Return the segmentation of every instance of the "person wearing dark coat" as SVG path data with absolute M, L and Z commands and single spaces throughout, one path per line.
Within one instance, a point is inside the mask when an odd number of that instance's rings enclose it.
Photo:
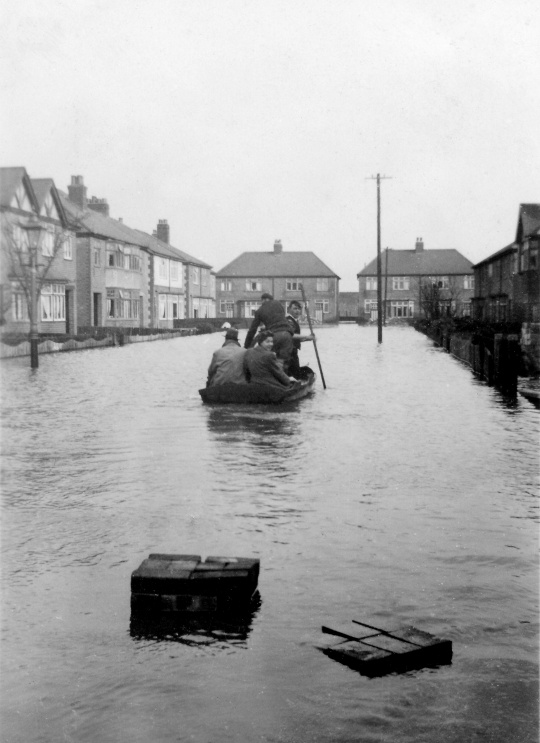
M 285 315 L 285 310 L 279 301 L 273 299 L 271 294 L 265 293 L 261 296 L 262 304 L 255 313 L 252 323 L 249 329 L 245 340 L 244 347 L 249 350 L 260 325 L 264 325 L 265 329 L 273 334 L 273 349 L 285 373 L 287 373 L 291 356 L 293 351 L 292 334 Z
M 315 340 L 315 335 L 302 335 L 298 319 L 302 312 L 302 307 L 299 301 L 293 300 L 289 305 L 286 318 L 291 329 L 293 345 L 293 349 L 289 363 L 288 374 L 298 379 L 300 378 L 300 363 L 298 354 L 302 342 Z
M 231 328 L 227 330 L 225 337 L 225 341 L 222 347 L 213 353 L 212 359 L 208 371 L 207 387 L 229 383 L 242 384 L 246 383 L 244 368 L 244 358 L 246 351 L 240 345 L 238 341 L 238 329 Z
M 295 380 L 287 376 L 277 359 L 276 354 L 272 351 L 273 341 L 272 333 L 268 331 L 264 331 L 256 337 L 256 345 L 246 351 L 244 359 L 244 367 L 246 375 L 252 384 L 261 384 L 270 385 L 281 389 L 290 387 Z

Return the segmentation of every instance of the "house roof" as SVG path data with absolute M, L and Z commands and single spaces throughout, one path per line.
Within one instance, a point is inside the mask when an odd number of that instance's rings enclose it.
M 520 204 L 517 230 L 516 235 L 516 242 L 520 242 L 531 236 L 539 233 L 540 227 L 540 204 L 536 203 L 530 203 L 528 204 Z
M 484 264 L 486 264 L 494 260 L 499 258 L 503 255 L 514 251 L 516 247 L 515 243 L 512 243 L 490 255 L 478 263 L 474 264 L 473 268 L 477 268 Z
M 472 263 L 455 249 L 409 250 L 401 250 L 389 249 L 382 252 L 382 269 L 385 274 L 398 276 L 472 274 Z M 377 276 L 377 259 L 375 258 L 357 274 L 357 277 L 364 276 Z
M 208 264 L 190 255 L 179 249 L 172 246 L 168 243 L 163 242 L 153 235 L 136 230 L 146 241 L 146 247 L 152 252 L 159 254 L 166 255 L 173 258 L 182 260 L 183 262 L 193 264 L 205 268 L 211 268 L 210 264 Z
M 31 201 L 36 211 L 39 211 L 37 200 L 31 181 L 24 167 L 4 167 L 0 169 L 0 205 L 8 207 L 11 206 L 13 198 L 21 182 L 24 182 L 25 187 Z
M 268 277 L 333 277 L 340 278 L 311 251 L 284 251 L 279 253 L 273 252 L 244 252 L 216 273 L 218 277 L 255 277 L 259 278 Z
M 82 210 L 70 201 L 65 193 L 59 191 L 61 200 L 67 212 L 77 224 L 78 232 L 86 232 L 113 240 L 145 248 L 154 254 L 179 260 L 206 268 L 210 268 L 209 265 L 181 251 L 151 235 L 130 227 L 119 221 L 91 209 Z
M 32 178 L 31 183 L 37 200 L 38 210 L 40 213 L 48 194 L 51 193 L 60 218 L 63 222 L 67 222 L 67 216 L 63 205 L 53 180 L 51 178 L 37 179 Z

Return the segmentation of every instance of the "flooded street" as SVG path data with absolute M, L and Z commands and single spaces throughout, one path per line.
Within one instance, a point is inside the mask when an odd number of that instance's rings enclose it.
M 318 378 L 314 395 L 288 407 L 204 406 L 198 394 L 212 353 L 223 341 L 218 334 L 41 357 L 39 371 L 31 375 L 28 358 L 2 364 L 2 740 L 6 743 L 65 741 L 80 743 L 131 743 L 324 742 L 459 743 L 466 741 L 534 743 L 538 740 L 538 409 L 521 397 L 513 404 L 475 378 L 466 367 L 410 328 L 388 328 L 379 347 L 376 329 L 345 325 L 317 331 L 327 391 Z M 173 630 L 151 633 L 130 622 L 130 574 L 150 552 L 251 556 L 261 558 L 260 604 L 247 624 L 183 636 Z M 453 641 L 452 665 L 370 680 L 324 656 L 315 646 L 327 640 L 320 625 L 343 626 L 353 618 L 393 630 L 406 623 Z M 307 343 L 300 357 L 316 370 L 314 351 Z

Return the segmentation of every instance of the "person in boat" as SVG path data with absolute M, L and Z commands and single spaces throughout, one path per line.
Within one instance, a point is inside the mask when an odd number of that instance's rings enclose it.
M 292 300 L 288 307 L 288 313 L 286 317 L 292 332 L 293 349 L 289 363 L 288 374 L 299 380 L 301 374 L 300 369 L 299 352 L 302 342 L 311 341 L 315 341 L 315 335 L 310 334 L 306 335 L 302 335 L 298 319 L 302 313 L 302 305 L 298 300 Z
M 252 384 L 262 384 L 274 386 L 281 388 L 289 388 L 296 380 L 285 373 L 275 354 L 272 350 L 273 346 L 273 336 L 270 331 L 265 330 L 256 337 L 256 345 L 246 351 L 244 359 L 244 367 L 246 376 Z
M 268 293 L 263 293 L 261 297 L 262 304 L 255 313 L 250 327 L 247 334 L 244 345 L 246 349 L 250 348 L 260 326 L 264 325 L 265 329 L 273 334 L 273 350 L 283 370 L 287 375 L 293 348 L 292 334 L 290 326 L 286 318 L 284 309 L 280 302 L 274 299 L 272 295 Z
M 238 340 L 238 329 L 231 328 L 226 331 L 225 340 L 221 348 L 214 352 L 212 358 L 208 371 L 207 387 L 220 385 L 228 383 L 241 384 L 246 383 L 244 368 L 244 358 L 246 350 L 242 348 Z

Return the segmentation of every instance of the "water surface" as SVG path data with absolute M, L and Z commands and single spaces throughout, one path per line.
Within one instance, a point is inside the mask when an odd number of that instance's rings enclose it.
M 272 742 L 381 741 L 390 742 L 537 741 L 538 623 L 538 411 L 524 397 L 512 402 L 477 380 L 466 367 L 409 328 L 386 328 L 382 347 L 376 343 L 376 329 L 347 325 L 318 331 L 319 349 L 328 388 L 288 407 L 204 406 L 198 397 L 213 350 L 223 341 L 218 334 L 42 357 L 36 374 L 28 369 L 28 358 L 3 362 L 2 603 L 2 740 L 8 743 L 64 741 L 112 743 L 265 741 Z M 174 627 L 143 628 L 130 621 L 130 573 L 151 551 L 260 557 L 260 603 L 243 624 L 195 628 L 183 634 Z M 353 618 L 393 629 L 406 623 L 454 641 L 452 665 L 370 680 L 328 658 L 315 648 L 324 640 L 320 625 L 348 625 Z M 301 357 L 316 367 L 313 350 L 305 347 Z

